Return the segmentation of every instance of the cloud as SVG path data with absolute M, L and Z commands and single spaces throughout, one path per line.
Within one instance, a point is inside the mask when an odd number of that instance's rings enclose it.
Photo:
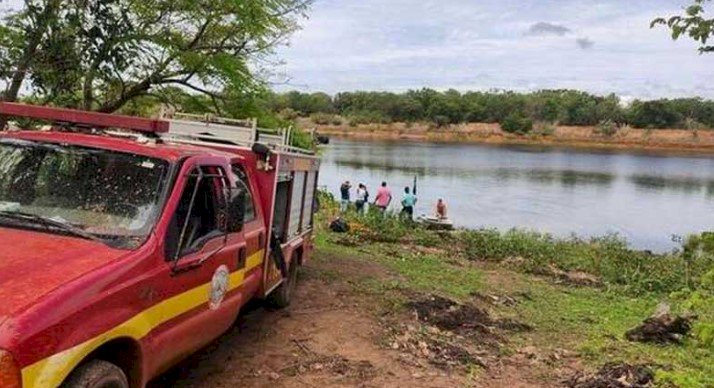
M 526 34 L 527 35 L 537 36 L 550 35 L 564 36 L 565 35 L 572 32 L 569 28 L 561 25 L 544 22 L 539 22 L 530 26 Z
M 581 37 L 583 38 L 577 38 L 576 41 L 577 46 L 581 49 L 586 50 L 591 48 L 594 46 L 595 42 L 590 39 L 586 37 Z
M 714 87 L 708 88 L 709 80 L 714 79 L 713 56 L 698 55 L 696 43 L 686 40 L 672 41 L 666 29 L 649 29 L 650 20 L 657 16 L 678 13 L 679 7 L 670 0 L 567 0 L 389 0 L 316 0 L 309 18 L 301 22 L 304 28 L 292 37 L 290 46 L 279 48 L 277 57 L 285 62 L 275 70 L 291 80 L 288 84 L 275 86 L 280 91 L 298 87 L 306 91 L 326 91 L 330 93 L 364 89 L 399 91 L 424 87 L 465 90 L 511 89 L 522 90 L 573 88 L 601 94 L 615 93 L 639 97 L 680 97 L 698 95 L 714 99 Z M 540 32 L 537 21 L 569 29 L 562 37 L 556 34 L 534 36 L 526 35 L 531 27 Z M 672 87 L 667 89 L 650 85 L 647 80 Z

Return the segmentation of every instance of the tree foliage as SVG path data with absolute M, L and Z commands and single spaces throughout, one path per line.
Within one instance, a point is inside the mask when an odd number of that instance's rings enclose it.
M 268 93 L 261 97 L 266 100 L 264 105 L 274 112 L 289 112 L 293 115 L 308 117 L 318 113 L 333 115 L 338 114 L 348 118 L 347 122 L 354 124 L 425 121 L 434 123 L 438 126 L 465 122 L 506 123 L 522 133 L 534 123 L 547 123 L 565 125 L 586 125 L 593 126 L 606 122 L 616 126 L 626 124 L 642 128 L 684 128 L 691 129 L 692 125 L 714 128 L 714 102 L 697 98 L 665 99 L 646 101 L 637 100 L 626 105 L 615 95 L 598 96 L 583 92 L 570 90 L 545 90 L 529 93 L 520 93 L 500 91 L 461 93 L 455 90 L 440 92 L 430 89 L 419 89 L 402 93 L 357 91 L 338 93 L 333 98 L 323 93 L 302 93 L 295 91 L 280 94 Z
M 0 34 L 0 80 L 7 85 L 2 97 L 9 101 L 18 100 L 21 90 L 28 90 L 32 99 L 37 102 L 107 112 L 117 111 L 131 101 L 149 97 L 163 101 L 175 97 L 177 88 L 207 96 L 214 109 L 226 108 L 226 99 L 262 92 L 274 48 L 283 42 L 297 27 L 297 21 L 307 10 L 310 0 L 26 0 L 23 9 L 6 15 Z
M 672 38 L 676 40 L 682 36 L 685 35 L 700 43 L 700 52 L 710 52 L 714 51 L 714 45 L 709 44 L 709 40 L 714 32 L 714 18 L 705 18 L 705 4 L 711 0 L 694 0 L 694 3 L 685 8 L 684 14 L 680 15 L 672 16 L 668 18 L 658 18 L 652 21 L 651 27 L 659 25 L 665 25 L 671 30 Z

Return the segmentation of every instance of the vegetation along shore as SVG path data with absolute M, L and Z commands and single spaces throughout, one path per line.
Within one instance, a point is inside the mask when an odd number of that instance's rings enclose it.
M 489 229 L 440 232 L 426 230 L 418 225 L 377 214 L 363 216 L 348 212 L 342 216 L 351 227 L 348 233 L 328 232 L 326 225 L 339 214 L 337 205 L 328 194 L 323 194 L 317 245 L 318 260 L 324 255 L 341 258 L 345 266 L 350 260 L 385 267 L 382 277 L 369 276 L 353 283 L 354 288 L 379 300 L 377 313 L 386 326 L 383 339 L 385 347 L 421 358 L 433 364 L 469 371 L 463 374 L 476 381 L 508 366 L 519 372 L 510 383 L 533 383 L 537 385 L 596 386 L 622 386 L 608 379 L 621 379 L 620 383 L 665 386 L 696 387 L 714 386 L 714 234 L 687 237 L 680 250 L 665 255 L 629 249 L 625 241 L 613 236 L 589 239 L 563 238 L 522 230 L 499 231 Z M 667 333 L 651 326 L 661 318 L 668 322 L 685 322 L 686 335 Z M 418 322 L 404 323 L 403 315 L 415 317 Z M 644 384 L 633 383 L 639 377 Z
M 364 139 L 511 144 L 532 144 L 619 148 L 652 148 L 712 151 L 714 145 L 714 101 L 695 98 L 644 100 L 624 100 L 615 95 L 601 96 L 573 90 L 545 90 L 529 93 L 502 91 L 478 92 L 441 91 L 421 89 L 402 93 L 380 92 L 347 92 L 334 94 L 290 92 L 265 94 L 257 104 L 284 120 L 295 121 L 302 128 L 316 128 L 320 134 Z

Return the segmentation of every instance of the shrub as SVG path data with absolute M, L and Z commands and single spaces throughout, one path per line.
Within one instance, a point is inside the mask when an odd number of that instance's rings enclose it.
M 613 121 L 608 119 L 609 120 L 604 120 L 598 123 L 597 129 L 597 133 L 607 137 L 611 137 L 615 135 L 617 133 L 618 129 L 617 125 Z
M 532 132 L 534 135 L 545 136 L 550 136 L 554 135 L 556 130 L 556 126 L 553 124 L 549 122 L 537 122 L 534 126 L 534 128 Z
M 312 122 L 319 125 L 327 125 L 331 123 L 333 119 L 333 115 L 329 114 L 321 113 L 315 113 L 310 116 Z
M 299 115 L 298 112 L 290 108 L 285 108 L 278 113 L 278 116 L 284 120 L 288 120 L 291 121 L 297 119 Z
M 500 123 L 502 130 L 509 133 L 525 134 L 531 131 L 533 127 L 533 121 L 530 119 L 520 114 L 516 113 L 511 113 L 504 119 Z
M 683 124 L 683 128 L 688 130 L 695 131 L 699 130 L 706 129 L 706 126 L 700 122 L 695 119 L 689 117 L 684 120 Z
M 294 146 L 306 149 L 315 149 L 315 140 L 310 133 L 302 129 L 294 128 L 292 134 L 291 145 Z
M 688 273 L 703 275 L 714 263 L 711 257 L 695 259 L 692 264 L 688 264 L 684 254 L 674 254 L 656 255 L 648 252 L 632 250 L 627 245 L 626 241 L 615 235 L 593 238 L 587 241 L 576 238 L 556 238 L 548 234 L 516 229 L 503 232 L 493 229 L 478 229 L 480 230 L 463 231 L 460 236 L 466 256 L 472 260 L 492 260 L 499 261 L 511 258 L 518 258 L 520 269 L 535 273 L 547 272 L 549 265 L 567 271 L 575 270 L 587 272 L 600 277 L 605 282 L 623 287 L 632 294 L 638 294 L 650 292 L 671 292 L 687 287 L 688 281 Z
M 438 115 L 433 118 L 433 121 L 437 128 L 441 128 L 445 127 L 449 125 L 450 121 L 449 117 L 441 115 Z

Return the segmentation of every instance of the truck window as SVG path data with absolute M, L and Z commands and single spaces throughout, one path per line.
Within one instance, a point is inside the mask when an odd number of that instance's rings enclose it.
M 232 172 L 234 176 L 236 183 L 238 189 L 244 190 L 245 194 L 245 205 L 244 222 L 250 222 L 256 218 L 254 201 L 247 175 L 244 170 L 243 167 L 235 163 L 232 167 Z
M 206 242 L 223 234 L 219 218 L 221 213 L 219 210 L 224 201 L 224 188 L 225 176 L 222 169 L 218 167 L 202 167 L 193 170 L 186 182 L 179 203 L 170 223 L 167 234 L 165 252 L 167 260 L 171 260 L 187 254 L 199 251 Z
M 0 144 L 0 211 L 5 215 L 0 221 L 0 225 L 7 227 L 18 226 L 36 228 L 48 233 L 64 233 L 62 228 L 49 228 L 44 224 L 29 224 L 27 220 L 21 222 L 16 216 L 22 214 L 51 220 L 80 230 L 118 248 L 134 249 L 143 243 L 152 229 L 161 209 L 160 200 L 167 181 L 168 162 L 161 160 L 128 153 L 64 144 L 55 144 L 23 140 L 1 139 Z

